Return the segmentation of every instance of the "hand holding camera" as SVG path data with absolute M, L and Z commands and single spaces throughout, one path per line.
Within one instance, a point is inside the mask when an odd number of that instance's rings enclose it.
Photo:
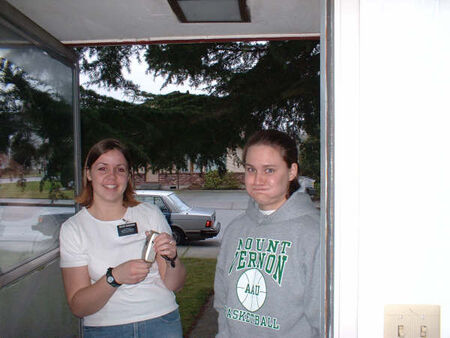
M 174 240 L 169 234 L 165 233 L 159 233 L 155 231 L 146 232 L 147 237 L 144 246 L 142 256 L 143 260 L 149 263 L 153 263 L 156 258 L 156 254 L 160 254 L 164 259 L 168 261 L 173 268 L 175 267 L 175 262 L 177 255 L 176 244 Z

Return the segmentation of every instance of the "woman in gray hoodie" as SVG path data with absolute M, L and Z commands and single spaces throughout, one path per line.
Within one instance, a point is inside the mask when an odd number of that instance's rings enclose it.
M 320 337 L 320 240 L 319 211 L 315 208 L 308 195 L 298 190 L 298 156 L 296 144 L 287 134 L 274 130 L 263 130 L 252 136 L 244 147 L 243 159 L 245 166 L 245 183 L 246 189 L 251 198 L 246 212 L 233 220 L 224 233 L 216 269 L 214 306 L 219 314 L 218 324 L 219 330 L 217 337 Z

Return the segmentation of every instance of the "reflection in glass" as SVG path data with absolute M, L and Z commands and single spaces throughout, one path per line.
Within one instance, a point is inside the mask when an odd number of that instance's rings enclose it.
M 18 265 L 50 250 L 58 247 L 59 228 L 61 223 L 74 212 L 73 203 L 65 200 L 71 200 L 73 196 L 73 156 L 72 69 L 47 54 L 7 28 L 0 25 L 0 209 L 0 274 L 8 271 Z
M 29 260 L 54 248 L 58 247 L 58 241 L 60 225 L 69 217 L 74 214 L 74 207 L 62 207 L 4 206 L 0 206 L 0 273 L 4 273 Z

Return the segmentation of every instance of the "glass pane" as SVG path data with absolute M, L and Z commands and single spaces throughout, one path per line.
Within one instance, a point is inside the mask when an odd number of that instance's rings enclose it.
M 170 198 L 172 202 L 176 207 L 179 211 L 180 212 L 186 211 L 190 209 L 189 208 L 176 194 L 172 194 L 171 193 Z
M 212 0 L 183 0 L 178 2 L 188 22 L 189 21 L 204 21 L 208 22 L 212 21 L 237 22 L 242 21 L 238 1 L 220 0 L 210 1 Z
M 0 25 L 0 116 L 0 274 L 7 272 L 15 267 L 57 247 L 60 224 L 74 213 L 73 196 L 74 175 L 73 154 L 72 69 L 47 54 L 7 28 Z
M 167 207 L 163 201 L 160 197 L 155 197 L 155 202 L 153 203 L 159 207 L 161 211 L 166 212 L 168 212 L 169 211 Z
M 142 202 L 146 202 L 149 203 L 154 204 L 154 198 L 151 196 L 140 195 L 136 195 L 136 199 Z

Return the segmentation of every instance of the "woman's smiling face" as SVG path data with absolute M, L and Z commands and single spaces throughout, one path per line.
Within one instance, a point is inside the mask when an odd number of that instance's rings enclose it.
M 267 145 L 260 144 L 256 144 L 249 147 L 246 155 L 245 164 L 245 184 L 248 194 L 258 203 L 260 210 L 277 210 L 286 200 L 289 187 L 289 182 L 295 178 L 298 170 L 297 164 L 293 163 L 290 169 L 287 164 L 281 156 L 279 148 Z
M 87 171 L 87 177 L 91 182 L 93 191 L 94 203 L 101 202 L 105 202 L 114 203 L 123 201 L 123 195 L 128 183 L 129 171 L 127 162 L 124 156 L 119 150 L 113 149 L 102 154 L 92 165 Z

